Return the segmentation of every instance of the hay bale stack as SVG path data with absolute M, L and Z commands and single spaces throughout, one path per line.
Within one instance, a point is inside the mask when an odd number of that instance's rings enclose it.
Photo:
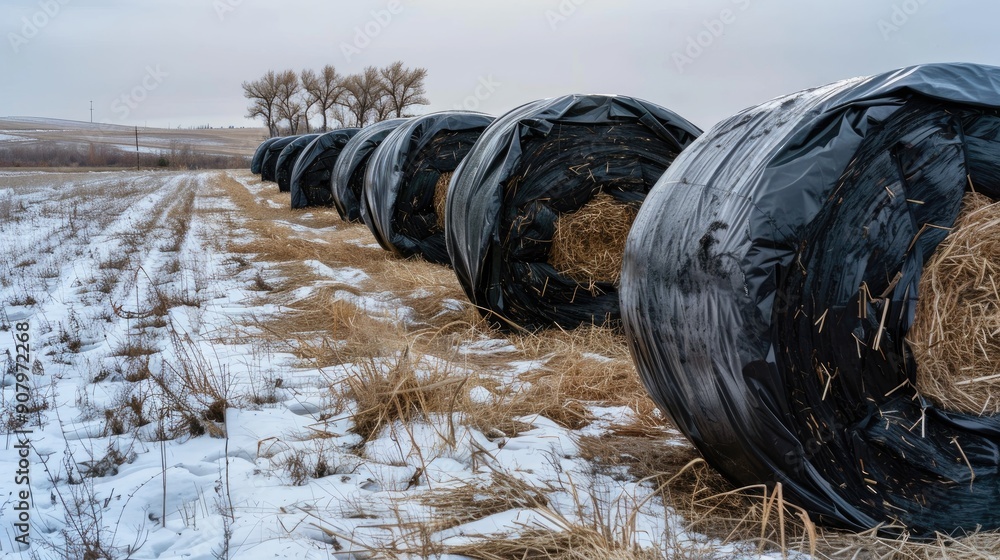
M 942 409 L 980 416 L 1000 414 L 1000 203 L 978 193 L 967 193 L 964 198 L 962 210 L 952 231 L 938 247 L 931 261 L 926 265 L 919 286 L 920 297 L 914 323 L 907 336 L 917 365 L 916 387 L 919 394 L 929 399 Z
M 331 187 L 334 205 L 343 221 L 362 222 L 360 211 L 366 170 L 373 152 L 395 128 L 407 121 L 404 117 L 379 122 L 366 126 L 359 132 L 343 147 L 331 175 Z
M 673 112 L 648 102 L 624 96 L 571 95 L 529 103 L 506 114 L 487 130 L 453 177 L 447 203 L 446 236 L 453 265 L 466 294 L 488 320 L 500 328 L 535 330 L 555 326 L 571 329 L 584 324 L 619 325 L 618 274 L 624 239 L 634 217 L 634 211 L 669 164 L 701 131 Z
M 737 486 L 781 485 L 785 499 L 807 511 L 815 522 L 856 530 L 923 537 L 1000 528 L 1000 419 L 985 402 L 958 410 L 939 407 L 915 388 L 927 352 L 914 354 L 906 338 L 930 340 L 929 353 L 951 344 L 977 343 L 966 339 L 964 315 L 988 324 L 996 302 L 983 267 L 972 262 L 961 242 L 952 249 L 942 245 L 960 212 L 964 195 L 972 188 L 996 201 L 1000 191 L 1000 68 L 969 64 L 929 64 L 823 86 L 779 98 L 724 119 L 685 150 L 653 188 L 639 212 L 627 241 L 620 290 L 626 336 L 641 379 L 652 397 L 716 470 Z M 910 334 L 918 303 L 942 319 Z M 992 245 L 987 235 L 960 223 L 954 234 L 971 229 L 972 247 Z M 978 378 L 1000 373 L 996 354 L 984 360 Z M 969 269 L 964 280 L 955 269 L 928 270 L 937 260 Z M 946 311 L 944 307 L 982 298 L 963 312 Z
M 431 262 L 451 265 L 434 201 L 437 186 L 442 175 L 455 170 L 494 117 L 480 113 L 464 111 L 445 111 L 413 118 L 390 133 L 373 153 L 365 177 L 364 194 L 360 212 L 363 220 L 382 247 L 404 258 L 419 255 Z

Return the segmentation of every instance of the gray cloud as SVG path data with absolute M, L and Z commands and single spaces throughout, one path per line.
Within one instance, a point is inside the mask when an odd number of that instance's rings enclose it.
M 1000 6 L 985 1 L 950 3 L 939 0 L 766 2 L 762 0 L 504 0 L 465 2 L 438 0 L 400 0 L 395 14 L 389 13 L 390 1 L 250 0 L 5 0 L 0 7 L 1 48 L 0 114 L 88 120 L 90 100 L 94 100 L 95 120 L 120 124 L 241 126 L 258 125 L 243 118 L 246 106 L 239 84 L 269 70 L 315 68 L 332 63 L 342 74 L 397 60 L 429 69 L 427 111 L 464 106 L 499 114 L 531 99 L 576 92 L 626 94 L 663 104 L 704 128 L 742 108 L 794 90 L 923 62 L 968 61 L 997 64 L 997 37 L 988 26 L 997 19 Z M 149 81 L 150 68 L 163 80 Z

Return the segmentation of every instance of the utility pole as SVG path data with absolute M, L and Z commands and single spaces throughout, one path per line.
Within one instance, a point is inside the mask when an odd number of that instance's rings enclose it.
M 140 162 L 139 145 L 138 132 L 138 128 L 136 125 L 135 130 L 136 153 L 136 159 L 137 171 L 140 170 Z
M 91 99 L 90 104 L 90 122 L 93 123 L 93 102 Z

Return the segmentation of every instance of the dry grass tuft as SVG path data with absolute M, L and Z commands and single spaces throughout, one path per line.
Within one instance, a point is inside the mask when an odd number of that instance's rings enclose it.
M 547 489 L 541 489 L 531 485 L 520 479 L 499 471 L 492 471 L 488 484 L 467 484 L 452 488 L 431 491 L 420 496 L 418 501 L 437 510 L 434 517 L 436 522 L 431 532 L 441 531 L 486 518 L 502 512 L 519 509 L 545 508 L 550 504 L 546 494 Z
M 528 528 L 515 536 L 488 539 L 484 541 L 458 546 L 448 547 L 448 552 L 461 556 L 483 560 L 663 560 L 665 556 L 655 550 L 641 548 L 633 544 L 622 543 L 615 539 L 611 539 L 603 532 L 585 525 L 572 525 L 561 531 Z
M 450 180 L 455 172 L 446 172 L 441 174 L 435 186 L 434 197 L 434 206 L 437 217 L 437 224 L 443 231 L 445 228 L 446 201 Z
M 1000 271 L 1000 204 L 981 194 L 971 192 L 965 196 L 962 211 L 951 233 L 939 246 L 924 271 L 919 288 L 920 297 L 914 323 L 908 334 L 908 340 L 916 358 L 917 368 L 916 384 L 918 391 L 944 409 L 979 415 L 994 415 L 1000 412 L 1000 304 L 1000 290 L 996 279 Z
M 559 273 L 593 289 L 596 282 L 618 284 L 620 277 L 626 239 L 638 211 L 637 205 L 622 202 L 603 192 L 598 194 L 589 202 L 576 211 L 561 215 L 556 222 L 549 258 L 549 262 Z
M 468 402 L 467 377 L 456 376 L 445 370 L 419 371 L 418 364 L 410 356 L 409 351 L 405 351 L 392 363 L 373 359 L 360 364 L 361 370 L 347 379 L 349 389 L 346 395 L 357 403 L 357 410 L 353 416 L 355 425 L 353 431 L 361 436 L 366 441 L 378 435 L 382 428 L 398 421 L 406 422 L 435 413 L 444 413 L 451 419 L 459 407 L 459 401 Z M 454 442 L 454 426 L 450 426 L 450 440 Z
M 512 396 L 513 408 L 524 414 L 541 414 L 564 426 L 574 429 L 587 425 L 591 420 L 587 406 L 595 404 L 606 406 L 627 406 L 638 412 L 651 414 L 654 407 L 640 381 L 628 352 L 623 335 L 610 329 L 591 326 L 567 331 L 552 330 L 537 334 L 515 335 L 510 339 L 528 358 L 545 361 L 545 367 L 522 375 L 520 380 L 530 382 L 528 390 Z
M 353 291 L 352 287 L 343 285 L 321 287 L 313 294 L 301 300 L 288 304 L 289 311 L 260 322 L 256 325 L 297 356 L 314 367 L 327 367 L 380 356 L 402 349 L 406 344 L 399 324 L 373 317 L 366 311 L 334 295 L 338 291 Z
M 173 411 L 180 415 L 190 435 L 199 436 L 207 433 L 213 437 L 226 437 L 225 417 L 226 409 L 240 404 L 232 395 L 231 385 L 232 381 L 225 367 L 212 363 L 199 346 L 187 333 L 181 333 L 172 328 L 169 333 L 176 360 L 163 363 L 163 371 L 158 375 L 151 376 L 162 397 Z
M 467 299 L 454 273 L 451 269 L 417 258 L 402 260 L 390 257 L 367 267 L 373 276 L 377 274 L 382 288 L 399 296 L 402 302 L 413 311 L 412 321 L 417 329 L 433 331 L 436 336 L 461 334 L 473 336 L 490 332 L 488 325 Z

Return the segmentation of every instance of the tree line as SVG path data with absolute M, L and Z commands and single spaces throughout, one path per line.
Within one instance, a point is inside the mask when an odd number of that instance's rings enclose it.
M 427 105 L 424 81 L 428 71 L 424 68 L 406 68 L 400 60 L 381 68 L 371 66 L 364 68 L 359 74 L 340 75 L 333 66 L 327 65 L 318 72 L 307 69 L 297 73 L 293 70 L 268 71 L 260 79 L 242 83 L 244 95 L 250 102 L 246 117 L 253 119 L 262 118 L 272 137 L 281 133 L 282 123 L 288 134 L 310 133 L 314 130 L 311 119 L 318 119 L 321 123 L 317 130 L 324 132 L 332 129 L 349 126 L 362 127 L 388 118 L 405 116 L 408 108 L 418 105 Z

